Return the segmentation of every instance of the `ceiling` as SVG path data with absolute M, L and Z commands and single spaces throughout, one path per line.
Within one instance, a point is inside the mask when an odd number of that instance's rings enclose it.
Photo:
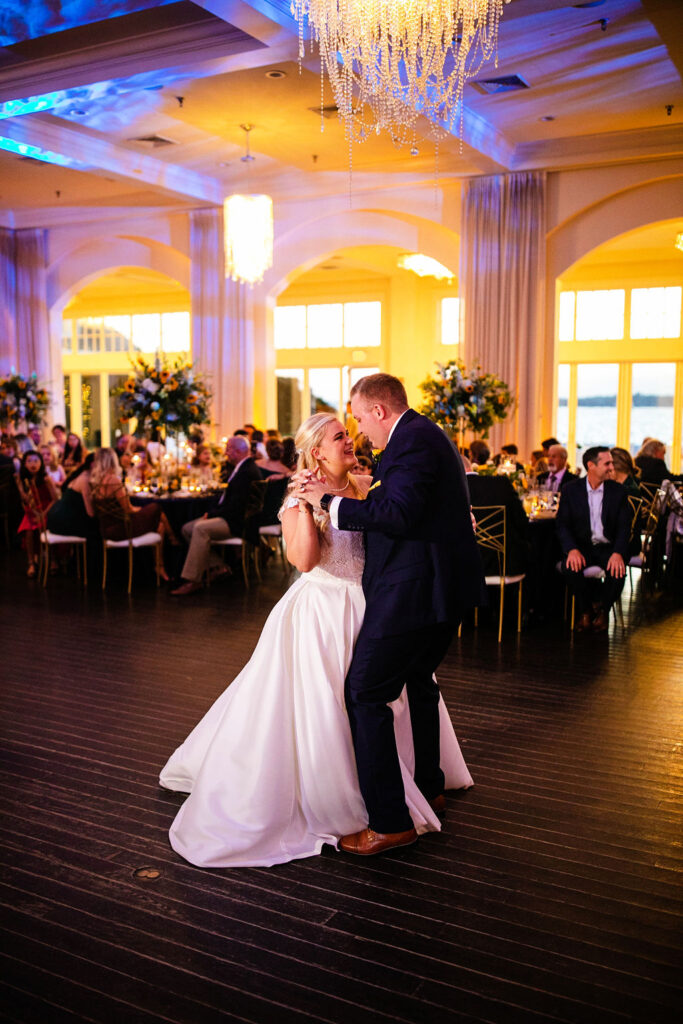
M 117 216 L 121 209 L 185 209 L 217 204 L 234 189 L 268 190 L 278 201 L 345 192 L 349 186 L 349 153 L 342 126 L 334 114 L 320 121 L 321 87 L 318 59 L 307 52 L 299 71 L 297 33 L 287 0 L 186 0 L 151 3 L 146 0 L 8 0 L 0 6 L 0 143 L 0 224 L 16 227 L 61 223 L 78 218 Z M 683 155 L 683 117 L 681 0 L 510 0 L 501 19 L 497 66 L 486 66 L 478 78 L 517 74 L 529 85 L 521 91 L 488 95 L 474 83 L 465 87 L 464 143 L 452 134 L 440 145 L 438 169 L 440 179 L 528 168 L 559 169 Z M 384 135 L 353 148 L 353 190 L 384 190 L 434 179 L 434 148 L 424 124 L 416 153 L 394 147 Z M 244 163 L 246 122 L 254 125 L 249 139 L 254 162 Z M 326 86 L 324 105 L 334 102 Z

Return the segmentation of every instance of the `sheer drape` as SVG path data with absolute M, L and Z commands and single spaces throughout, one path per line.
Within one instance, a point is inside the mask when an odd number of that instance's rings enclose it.
M 15 259 L 15 231 L 0 228 L 0 372 L 9 372 L 12 366 L 17 367 L 18 360 L 16 344 L 16 282 Z
M 55 386 L 51 365 L 49 327 L 47 303 L 46 234 L 41 228 L 15 231 L 16 259 L 16 333 L 18 356 L 18 370 L 26 375 L 36 372 L 39 380 L 53 390 Z
M 490 430 L 489 441 L 494 450 L 507 441 L 517 443 L 523 459 L 539 444 L 544 400 L 551 402 L 552 380 L 548 372 L 548 360 L 552 360 L 551 348 L 546 354 L 544 342 L 545 258 L 545 174 L 540 171 L 471 179 L 464 190 L 460 271 L 462 330 L 464 341 L 464 358 L 468 365 L 479 363 L 484 371 L 496 373 L 508 383 L 516 397 L 516 405 L 505 422 Z
M 213 392 L 212 417 L 222 433 L 229 434 L 250 417 L 253 388 L 253 368 L 250 307 L 250 299 L 245 286 L 225 281 L 223 249 L 223 209 L 193 211 L 191 215 L 191 287 L 193 358 L 200 370 L 210 376 L 209 384 Z

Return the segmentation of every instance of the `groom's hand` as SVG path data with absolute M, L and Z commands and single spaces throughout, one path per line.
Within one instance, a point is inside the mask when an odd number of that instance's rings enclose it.
M 294 482 L 293 495 L 308 501 L 313 507 L 320 507 L 320 500 L 326 492 L 326 483 L 324 477 L 321 481 L 310 470 L 306 470 L 294 476 Z

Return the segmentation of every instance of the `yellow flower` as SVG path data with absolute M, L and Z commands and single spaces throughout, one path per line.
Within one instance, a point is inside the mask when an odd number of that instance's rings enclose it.
M 131 393 L 135 391 L 135 381 L 133 378 L 129 378 L 126 382 L 124 386 L 125 390 Z
M 171 390 L 176 390 L 178 387 L 178 382 L 175 378 L 171 377 L 167 383 L 167 387 Z
M 165 384 L 168 380 L 170 375 L 168 370 L 163 370 L 160 374 L 160 378 L 162 383 Z

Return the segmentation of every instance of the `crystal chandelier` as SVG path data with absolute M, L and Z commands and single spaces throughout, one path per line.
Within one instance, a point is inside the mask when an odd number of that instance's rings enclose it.
M 233 194 L 224 200 L 224 231 L 225 275 L 236 281 L 251 285 L 261 282 L 265 272 L 273 265 L 273 206 L 271 197 L 263 194 Z M 252 125 L 240 125 L 246 133 L 246 154 L 240 159 L 248 164 L 254 160 L 249 149 L 249 135 Z
M 674 244 L 678 250 L 683 251 L 683 232 L 679 232 L 676 237 Z
M 464 85 L 496 51 L 498 26 L 505 0 L 292 0 L 291 8 L 299 26 L 299 57 L 304 57 L 304 20 L 307 16 L 315 40 L 319 43 L 322 69 L 326 70 L 349 141 L 363 141 L 369 133 L 387 131 L 396 145 L 415 145 L 417 119 L 421 114 L 428 120 L 432 134 L 439 139 L 457 124 L 462 138 L 462 101 Z

